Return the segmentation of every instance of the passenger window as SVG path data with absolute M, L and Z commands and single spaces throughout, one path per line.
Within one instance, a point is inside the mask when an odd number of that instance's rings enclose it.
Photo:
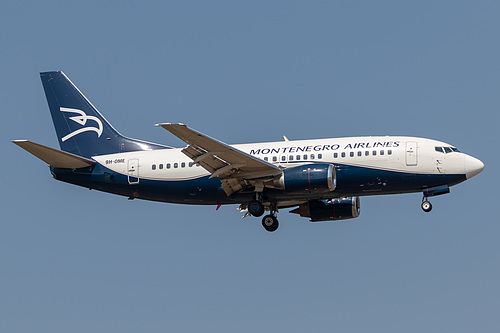
M 282 161 L 286 161 L 286 156 L 282 156 L 281 159 Z
M 152 166 L 152 170 L 156 170 L 156 164 L 153 164 Z
M 365 151 L 365 156 L 369 156 L 369 151 Z
M 361 157 L 362 156 L 362 152 L 360 151 L 358 151 L 357 154 L 358 157 Z
M 313 154 L 311 154 L 310 157 L 311 160 L 314 160 L 315 159 L 315 155 Z
M 388 150 L 388 155 L 392 155 L 392 150 Z
M 341 155 L 342 158 L 345 158 L 346 155 L 345 152 L 342 152 Z
M 194 163 L 192 162 L 190 162 L 189 165 L 189 167 L 192 167 Z
M 296 156 L 296 160 L 300 160 L 300 157 L 302 156 L 298 155 Z
M 378 153 L 374 150 L 372 153 L 372 155 L 376 156 L 377 154 Z
M 268 157 L 264 157 L 264 161 L 268 161 Z
M 305 154 L 304 156 L 303 154 L 303 159 L 306 160 L 307 160 L 307 154 Z
M 171 168 L 171 164 L 169 163 L 167 163 L 166 166 L 167 169 L 170 169 Z
M 186 164 L 184 163 L 186 162 L 182 162 L 181 165 L 182 168 L 184 168 Z
M 174 163 L 174 168 L 178 168 L 178 163 Z
M 293 155 L 289 155 L 289 161 L 293 161 Z
M 277 157 L 275 156 L 272 157 L 273 162 L 276 162 L 277 161 Z
M 382 149 L 380 152 L 380 155 L 384 155 L 384 151 Z
M 336 158 L 338 158 L 338 153 L 334 153 L 333 157 Z
M 354 157 L 354 152 L 350 152 L 350 157 Z
M 318 159 L 322 159 L 322 154 L 318 154 Z

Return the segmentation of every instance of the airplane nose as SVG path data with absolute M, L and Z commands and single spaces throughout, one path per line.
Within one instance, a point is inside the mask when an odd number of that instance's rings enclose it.
M 466 155 L 465 160 L 465 168 L 466 178 L 468 179 L 478 174 L 483 171 L 484 167 L 484 165 L 480 160 L 475 158 L 471 156 Z

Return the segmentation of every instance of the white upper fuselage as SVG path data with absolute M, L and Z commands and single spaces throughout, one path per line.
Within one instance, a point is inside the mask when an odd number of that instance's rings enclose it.
M 480 172 L 484 166 L 480 161 L 455 149 L 451 150 L 453 146 L 442 142 L 424 138 L 392 136 L 380 136 L 378 137 L 356 137 L 270 142 L 232 145 L 236 148 L 248 154 L 284 168 L 305 164 L 318 162 L 347 165 L 398 172 L 421 174 L 464 174 L 469 178 Z M 177 181 L 197 178 L 210 175 L 208 171 L 196 165 L 192 165 L 192 160 L 183 153 L 181 148 L 132 152 L 93 156 L 97 162 L 114 171 L 125 175 L 130 174 L 129 160 L 138 160 L 136 176 L 143 179 L 160 180 L 173 180 Z M 435 147 L 443 147 L 442 151 L 437 151 Z

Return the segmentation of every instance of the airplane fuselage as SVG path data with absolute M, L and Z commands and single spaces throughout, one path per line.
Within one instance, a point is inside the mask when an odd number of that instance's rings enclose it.
M 444 185 L 452 186 L 469 178 L 478 160 L 460 152 L 451 150 L 452 146 L 442 142 L 423 138 L 383 136 L 384 137 L 357 137 L 275 142 L 233 145 L 239 150 L 285 169 L 307 164 L 330 163 L 335 166 L 337 185 L 333 192 L 328 191 L 317 193 L 288 193 L 284 190 L 274 189 L 266 189 L 268 200 L 282 201 L 286 200 L 295 201 L 341 197 L 420 192 L 424 189 Z M 66 169 L 51 168 L 57 179 L 98 190 L 142 199 L 166 202 L 192 204 L 231 204 L 253 195 L 253 191 L 239 193 L 229 196 L 222 190 L 220 179 L 210 177 L 210 173 L 196 164 L 179 149 L 175 148 L 92 156 L 98 163 L 92 168 L 86 168 L 70 172 Z M 437 151 L 435 147 L 440 147 L 443 151 Z

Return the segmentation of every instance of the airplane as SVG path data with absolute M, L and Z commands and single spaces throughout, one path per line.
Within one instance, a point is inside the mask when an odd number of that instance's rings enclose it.
M 285 136 L 283 141 L 230 145 L 203 134 L 181 123 L 161 123 L 155 125 L 165 129 L 185 142 L 187 147 L 177 148 L 126 137 L 120 134 L 102 115 L 61 70 L 40 73 L 42 83 L 60 146 L 60 150 L 26 140 L 11 141 L 48 164 L 53 177 L 57 180 L 134 199 L 193 205 L 216 205 L 217 211 L 222 205 L 237 204 L 245 216 L 259 217 L 267 213 L 262 219 L 262 225 L 269 232 L 276 231 L 279 225 L 277 214 L 280 209 L 291 209 L 290 212 L 308 218 L 313 222 L 351 219 L 360 216 L 360 196 L 383 195 L 422 192 L 421 208 L 429 213 L 433 207 L 427 198 L 451 192 L 450 187 L 477 175 L 485 168 L 480 160 L 461 152 L 453 145 L 425 138 L 397 136 L 377 136 L 334 138 L 307 140 L 288 140 Z

